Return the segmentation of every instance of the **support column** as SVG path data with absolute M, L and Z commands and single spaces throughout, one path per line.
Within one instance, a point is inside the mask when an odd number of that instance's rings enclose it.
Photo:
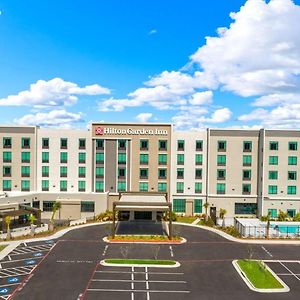
M 113 221 L 112 234 L 112 238 L 115 238 L 115 203 L 113 203 Z
M 170 205 L 169 210 L 169 238 L 171 241 L 172 237 L 172 210 Z

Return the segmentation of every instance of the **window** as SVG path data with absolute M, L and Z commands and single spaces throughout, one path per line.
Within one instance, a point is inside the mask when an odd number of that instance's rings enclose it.
M 30 191 L 30 181 L 28 180 L 21 180 L 21 191 Z
M 226 151 L 226 141 L 218 141 L 218 151 Z
M 124 179 L 126 176 L 126 168 L 125 167 L 121 167 L 119 168 L 118 169 L 118 178 Z
M 91 201 L 81 201 L 81 212 L 94 212 L 95 210 L 95 203 Z
M 195 168 L 195 179 L 202 179 L 202 169 L 197 168 L 196 170 Z
M 176 187 L 177 194 L 178 193 L 183 193 L 184 191 L 184 183 L 182 182 L 177 182 Z
M 49 191 L 49 180 L 42 180 L 42 191 Z
M 67 163 L 68 161 L 68 153 L 66 152 L 61 152 L 60 155 L 60 163 Z
M 185 146 L 184 140 L 178 140 L 177 143 L 177 150 L 180 151 L 184 151 L 184 144 Z
M 11 191 L 11 180 L 3 180 L 3 191 Z
M 126 150 L 126 140 L 118 140 L 118 149 L 121 150 Z
M 288 186 L 287 189 L 287 194 L 291 195 L 295 195 L 296 193 L 296 186 Z
M 67 191 L 67 181 L 65 180 L 61 180 L 60 183 L 60 191 Z
M 78 154 L 78 162 L 81 163 L 85 163 L 86 161 L 86 153 L 80 152 Z
M 44 149 L 48 149 L 49 147 L 49 138 L 42 138 L 42 148 Z
M 166 179 L 167 177 L 167 170 L 165 169 L 158 169 L 158 178 L 161 179 Z
M 52 212 L 53 206 L 55 202 L 56 201 L 43 201 L 43 211 L 45 211 Z
M 167 190 L 167 183 L 158 183 L 158 191 L 161 192 L 166 192 Z
M 104 162 L 104 153 L 96 153 L 96 164 L 103 164 Z
M 194 202 L 194 213 L 197 214 L 201 214 L 202 212 L 202 200 L 200 199 L 195 199 Z
M 223 183 L 217 183 L 217 194 L 225 194 L 225 184 Z
M 21 166 L 21 176 L 24 177 L 30 177 L 30 167 L 28 166 Z
M 202 183 L 198 182 L 196 182 L 195 185 L 195 193 L 202 193 Z
M 22 163 L 29 163 L 30 161 L 30 152 L 21 152 L 21 159 Z
M 49 163 L 49 152 L 42 152 L 42 163 Z
M 140 164 L 143 165 L 148 165 L 149 159 L 149 155 L 147 154 L 140 154 Z
M 217 165 L 220 166 L 225 166 L 226 164 L 226 155 L 218 155 L 217 158 Z
M 243 144 L 243 151 L 246 152 L 251 152 L 252 150 L 252 142 L 250 141 L 244 141 Z
M 252 214 L 256 214 L 257 210 L 257 204 L 255 203 L 235 203 L 235 214 L 248 214 L 246 215 Z
M 288 171 L 288 180 L 296 180 L 297 178 L 297 172 L 295 171 Z
M 297 165 L 297 157 L 295 156 L 289 156 L 288 159 L 288 165 Z
M 148 191 L 148 183 L 146 182 L 140 182 L 139 185 L 139 191 Z
M 268 209 L 268 216 L 269 214 L 271 218 L 277 218 L 277 209 Z
M 118 164 L 126 164 L 126 153 L 118 153 Z
M 61 166 L 60 169 L 60 177 L 67 177 L 68 170 L 66 166 Z
M 104 176 L 104 167 L 96 167 L 96 173 L 95 171 L 96 175 L 96 178 L 103 178 Z
M 252 156 L 250 155 L 243 155 L 243 166 L 251 166 L 252 162 Z
M 121 192 L 126 190 L 126 182 L 124 181 L 118 181 L 118 187 L 117 185 L 118 191 L 119 192 Z
M 196 154 L 195 157 L 195 164 L 198 165 L 202 165 L 202 161 L 203 157 L 202 154 Z
M 96 142 L 96 149 L 99 150 L 103 150 L 104 148 L 104 140 L 100 139 L 97 139 Z
M 184 177 L 184 169 L 182 168 L 177 168 L 177 179 L 183 179 Z
M 243 184 L 242 187 L 242 194 L 250 194 L 251 192 L 251 184 Z
M 12 146 L 12 139 L 9 137 L 4 137 L 3 140 L 3 148 L 11 148 Z
M 84 178 L 86 175 L 86 168 L 84 167 L 79 167 L 78 170 L 78 177 Z
M 202 151 L 203 149 L 203 141 L 201 140 L 196 140 L 196 151 Z
M 104 190 L 104 182 L 102 181 L 96 181 L 95 186 L 96 192 L 103 192 Z
M 226 176 L 226 170 L 222 169 L 218 169 L 217 172 L 217 179 L 220 180 L 225 180 Z
M 243 180 L 251 180 L 251 170 L 243 170 Z
M 148 150 L 149 145 L 149 141 L 147 140 L 140 140 L 140 150 Z
M 60 141 L 60 148 L 63 149 L 67 149 L 68 145 L 68 139 L 66 138 L 61 138 Z
M 277 194 L 277 185 L 269 185 L 268 188 L 268 194 Z
M 35 208 L 40 209 L 40 201 L 33 201 L 32 203 L 32 207 Z
M 42 166 L 42 177 L 49 177 L 49 166 Z
M 167 163 L 167 154 L 158 154 L 158 164 L 161 165 L 166 165 Z
M 79 149 L 86 149 L 86 139 L 79 139 Z
M 167 141 L 165 140 L 159 140 L 158 145 L 159 143 L 159 150 L 167 151 L 165 150 L 167 150 Z
M 278 156 L 269 156 L 269 165 L 278 165 Z
M 271 141 L 269 144 L 269 150 L 278 150 L 278 142 Z
M 140 179 L 148 179 L 148 169 L 142 168 L 144 169 L 140 169 Z
M 184 163 L 184 154 L 177 154 L 177 164 L 179 165 L 183 165 Z
M 269 171 L 269 179 L 272 180 L 277 180 L 278 178 L 278 171 Z
M 21 143 L 23 149 L 27 149 L 30 148 L 30 138 L 22 138 Z
M 86 182 L 84 181 L 78 181 L 78 191 L 80 192 L 84 192 L 86 188 Z
M 173 211 L 176 212 L 181 213 L 185 213 L 186 209 L 186 200 L 184 199 L 173 199 Z
M 3 152 L 3 162 L 12 162 L 12 152 Z
M 296 212 L 296 210 L 294 209 L 287 209 L 287 213 L 289 216 L 289 217 L 293 218 L 295 216 Z
M 290 151 L 296 151 L 297 149 L 297 142 L 289 142 L 289 143 L 288 147 Z
M 11 177 L 11 167 L 9 166 L 3 166 L 3 177 Z

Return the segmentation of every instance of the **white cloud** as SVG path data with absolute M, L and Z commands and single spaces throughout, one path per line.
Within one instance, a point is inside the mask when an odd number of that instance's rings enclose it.
M 19 125 L 37 125 L 47 127 L 60 127 L 67 128 L 71 127 L 74 123 L 79 123 L 83 122 L 82 115 L 82 113 L 75 113 L 67 112 L 66 110 L 62 109 L 60 110 L 53 110 L 49 112 L 45 113 L 41 113 L 41 112 L 34 114 L 29 114 L 25 115 L 19 119 L 15 119 L 14 122 L 15 123 Z
M 152 35 L 157 33 L 157 30 L 155 29 L 153 29 L 149 31 L 148 34 L 148 35 Z
M 151 113 L 141 113 L 137 115 L 136 118 L 139 122 L 147 122 L 152 118 L 153 114 Z
M 22 91 L 15 95 L 11 95 L 6 98 L 0 99 L 0 106 L 32 106 L 36 108 L 54 107 L 58 107 L 74 105 L 77 101 L 79 95 L 87 95 L 89 96 L 105 94 L 109 94 L 110 90 L 101 86 L 97 84 L 80 87 L 75 83 L 66 81 L 60 78 L 55 78 L 48 81 L 43 80 L 39 80 L 35 83 L 30 85 L 29 90 Z
M 213 92 L 211 91 L 207 91 L 203 92 L 198 92 L 192 95 L 191 99 L 189 101 L 190 104 L 195 105 L 200 105 L 211 104 L 212 102 Z

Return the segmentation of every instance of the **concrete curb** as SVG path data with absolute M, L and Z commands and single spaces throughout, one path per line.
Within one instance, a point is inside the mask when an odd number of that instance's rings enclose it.
M 160 245 L 180 245 L 187 242 L 187 241 L 185 238 L 181 237 L 182 240 L 179 242 L 160 241 L 152 241 L 154 242 L 148 241 L 121 241 L 123 240 L 117 241 L 111 241 L 106 237 L 104 237 L 103 240 L 104 242 L 114 244 L 143 244 Z
M 276 280 L 282 284 L 283 288 L 271 289 L 264 289 L 256 288 L 248 278 L 245 273 L 244 273 L 240 267 L 237 262 L 239 260 L 233 260 L 232 263 L 234 267 L 240 276 L 250 289 L 256 292 L 263 293 L 278 293 L 289 292 L 290 290 L 290 288 L 286 285 L 284 281 L 275 274 L 271 268 L 264 264 L 264 262 L 262 262 L 266 267 L 267 270 L 273 275 Z
M 1 260 L 8 255 L 17 247 L 22 243 L 19 241 L 12 241 L 14 242 L 9 242 L 5 248 L 0 252 L 0 260 Z M 6 244 L 1 244 L 4 245 Z
M 100 264 L 104 266 L 108 266 L 113 267 L 111 266 L 118 267 L 143 267 L 160 268 L 175 268 L 180 267 L 180 263 L 176 261 L 176 264 L 172 265 L 161 265 L 143 264 L 122 264 L 106 263 L 105 260 L 101 260 L 100 263 Z

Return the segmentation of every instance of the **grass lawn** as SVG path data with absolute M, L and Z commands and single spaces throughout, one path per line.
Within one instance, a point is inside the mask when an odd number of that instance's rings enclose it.
M 116 264 L 135 264 L 154 265 L 175 265 L 176 263 L 175 261 L 169 260 L 160 260 L 142 259 L 105 259 L 106 264 L 107 263 Z
M 177 217 L 177 222 L 187 223 L 191 224 L 193 222 L 197 219 L 197 217 L 183 216 L 182 217 L 180 216 Z
M 277 280 L 266 268 L 263 263 L 259 261 L 247 260 L 238 260 L 238 264 L 247 277 L 256 288 L 265 289 L 270 289 L 283 288 L 282 284 L 279 282 Z
M 0 245 L 0 252 L 7 246 L 5 245 Z

